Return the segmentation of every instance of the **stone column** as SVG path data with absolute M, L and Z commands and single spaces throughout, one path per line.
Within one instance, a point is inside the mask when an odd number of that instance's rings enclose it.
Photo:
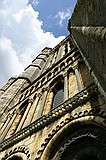
M 39 100 L 40 97 L 39 94 L 38 94 L 31 107 L 30 113 L 28 115 L 26 120 L 24 124 L 24 127 L 28 126 L 30 124 L 33 117 L 35 111 L 37 107 Z
M 32 104 L 32 99 L 29 99 L 28 104 L 28 105 L 24 114 L 20 122 L 18 127 L 17 128 L 16 132 L 18 132 L 22 127 L 24 123 L 29 111 Z
M 43 91 L 43 93 L 44 91 L 43 96 L 40 108 L 39 109 L 37 117 L 38 118 L 42 115 L 44 107 L 46 101 L 48 90 L 48 88 L 44 88 Z
M 73 66 L 73 70 L 75 71 L 76 80 L 77 80 L 78 91 L 80 92 L 83 88 L 80 76 L 78 69 L 78 65 L 74 65 L 76 66 Z
M 52 107 L 52 105 L 54 93 L 51 89 L 50 92 L 49 91 L 48 96 L 46 104 L 44 108 L 43 115 L 47 114 L 51 109 Z
M 68 99 L 68 76 L 66 71 L 63 76 L 64 76 L 64 101 Z
M 3 132 L 9 123 L 10 120 L 12 116 L 9 114 L 7 118 L 7 121 L 4 123 L 3 124 L 0 130 L 0 134 L 1 136 Z
M 7 134 L 9 130 L 11 127 L 11 126 L 13 123 L 17 115 L 17 114 L 16 110 L 12 116 L 11 114 L 11 119 L 9 123 L 7 125 L 0 139 L 0 143 L 1 143 Z
M 69 41 L 67 42 L 68 48 L 68 54 L 70 51 L 70 45 Z
M 73 97 L 74 95 L 78 93 L 78 89 L 76 77 L 74 73 L 72 72 L 70 73 L 69 74 L 69 98 Z
M 54 52 L 56 53 L 52 56 L 54 57 L 51 57 L 52 64 L 55 63 L 57 55 L 57 52 Z

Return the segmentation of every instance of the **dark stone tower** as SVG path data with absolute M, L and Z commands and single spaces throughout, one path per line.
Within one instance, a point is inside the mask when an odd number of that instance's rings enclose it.
M 70 18 L 68 28 L 71 34 L 65 38 L 65 39 L 52 49 L 53 48 L 44 48 L 41 52 L 24 71 L 20 76 L 9 79 L 5 86 L 0 91 L 0 160 L 89 160 L 106 160 L 106 82 L 105 84 L 106 76 L 106 57 L 105 53 L 106 49 L 106 33 L 104 13 L 105 13 L 106 4 L 105 0 L 100 3 L 100 0 L 84 1 L 86 0 L 79 0 L 76 6 L 71 19 Z M 92 10 L 92 16 L 89 14 Z M 93 21 L 92 17 L 96 16 Z M 101 15 L 95 14 L 99 12 Z

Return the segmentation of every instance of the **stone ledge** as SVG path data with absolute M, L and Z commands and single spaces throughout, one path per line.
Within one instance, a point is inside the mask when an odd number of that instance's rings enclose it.
M 86 36 L 90 36 L 88 37 L 98 40 L 105 41 L 106 39 L 106 27 L 102 26 L 95 27 L 87 26 L 80 26 L 82 27 L 74 26 L 69 26 L 69 30 L 71 30 L 71 32 L 74 31 L 76 31 Z

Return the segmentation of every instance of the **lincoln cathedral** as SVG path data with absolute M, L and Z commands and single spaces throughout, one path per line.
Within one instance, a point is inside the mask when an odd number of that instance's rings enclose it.
M 45 47 L 26 69 L 22 74 L 17 77 L 11 77 L 5 85 L 0 90 L 0 160 L 106 160 L 106 0 L 78 0 L 76 5 L 67 25 L 68 26 L 69 34 L 66 38 L 53 48 Z

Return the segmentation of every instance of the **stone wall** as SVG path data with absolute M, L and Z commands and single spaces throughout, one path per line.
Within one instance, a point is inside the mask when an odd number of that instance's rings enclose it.
M 105 19 L 106 11 L 106 1 L 104 0 L 78 0 L 77 4 L 75 8 L 72 16 L 71 19 L 72 26 L 76 26 L 74 25 L 79 26 L 105 26 L 106 24 L 106 17 Z
M 70 20 L 69 19 L 69 24 L 68 28 L 70 32 L 75 40 L 83 55 L 83 56 L 87 62 L 88 63 L 89 71 L 94 74 L 99 84 L 104 90 L 106 93 L 106 84 L 105 86 L 106 78 L 106 26 L 106 1 L 104 0 L 82 0 L 78 0 L 72 16 Z

